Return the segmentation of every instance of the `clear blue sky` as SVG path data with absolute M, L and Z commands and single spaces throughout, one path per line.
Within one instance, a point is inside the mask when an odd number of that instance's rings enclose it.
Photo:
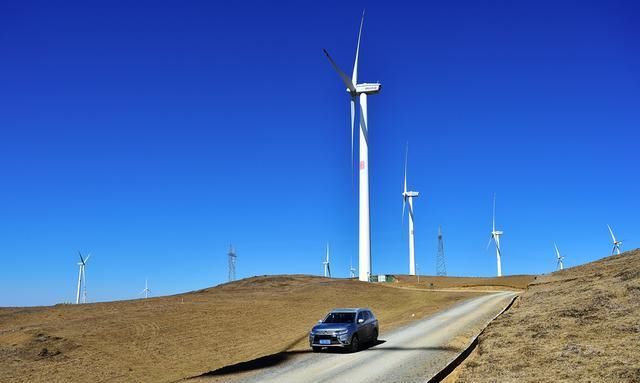
M 408 273 L 407 227 L 401 221 L 404 144 L 410 140 L 409 185 L 422 194 L 415 202 L 417 260 L 422 274 L 434 274 L 438 224 L 443 226 L 449 275 L 495 275 L 495 253 L 485 248 L 491 229 L 491 196 L 497 192 L 498 225 L 503 231 L 503 270 L 506 274 L 551 272 L 555 267 L 553 241 L 557 241 L 568 267 L 597 259 L 609 253 L 608 222 L 628 249 L 640 247 L 639 151 L 640 101 L 640 7 L 636 1 L 555 1 L 357 2 L 319 1 L 304 5 L 293 2 L 52 2 L 2 1 L 0 11 L 0 306 L 50 304 L 74 300 L 78 250 L 94 253 L 87 269 L 89 301 L 135 298 L 148 278 L 153 295 L 176 293 L 211 286 L 227 280 L 227 249 L 231 242 L 238 248 L 237 276 L 294 273 L 320 274 L 325 242 L 331 242 L 333 274 L 347 277 L 350 256 L 357 263 L 357 185 L 351 182 L 348 94 L 321 51 L 326 47 L 346 72 L 351 71 L 360 14 L 367 7 L 361 52 L 360 81 L 382 81 L 382 93 L 369 99 L 373 273 Z

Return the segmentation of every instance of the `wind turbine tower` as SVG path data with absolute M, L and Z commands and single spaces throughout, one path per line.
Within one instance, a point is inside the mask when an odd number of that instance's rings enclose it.
M 145 286 L 144 290 L 142 290 L 141 294 L 144 294 L 146 299 L 148 298 L 148 294 L 151 290 L 148 287 L 148 279 L 145 279 Z
M 79 271 L 77 289 L 76 300 L 76 304 L 80 304 L 81 294 L 81 288 L 83 292 L 82 299 L 82 303 L 86 303 L 86 281 L 85 268 L 91 254 L 89 254 L 85 259 L 79 251 L 80 262 L 78 263 L 79 267 Z
M 408 143 L 407 145 L 405 158 L 404 179 L 404 187 L 402 195 L 403 199 L 403 222 L 404 218 L 405 208 L 408 200 L 409 210 L 409 265 L 410 275 L 416 275 L 415 250 L 414 227 L 414 222 L 413 199 L 419 196 L 419 192 L 411 191 L 407 191 L 407 170 L 408 148 Z
M 381 84 L 377 82 L 373 83 L 358 83 L 358 60 L 361 35 L 364 18 L 363 12 L 359 29 L 353 71 L 350 79 L 337 65 L 326 50 L 323 50 L 332 65 L 344 83 L 350 96 L 351 118 L 351 163 L 353 167 L 354 129 L 355 125 L 356 99 L 358 99 L 360 108 L 359 128 L 359 280 L 368 281 L 371 274 L 371 257 L 369 197 L 369 162 L 368 135 L 369 131 L 367 109 L 367 96 L 377 94 L 381 89 Z
M 561 255 L 558 248 L 556 243 L 554 243 L 555 251 L 556 251 L 557 265 L 557 270 L 563 270 L 564 265 L 563 264 L 564 256 L 561 256 Z
M 444 249 L 443 236 L 442 231 L 439 225 L 438 232 L 438 250 L 436 264 L 436 276 L 447 276 L 445 261 Z
M 326 277 L 330 278 L 331 276 L 330 266 L 329 255 L 329 245 L 327 242 L 326 251 L 326 257 L 324 261 L 322 262 L 323 266 L 324 273 L 324 277 Z
M 237 256 L 235 250 L 231 244 L 230 247 L 228 255 L 228 281 L 230 282 L 235 280 L 236 278 L 236 264 Z
M 493 220 L 491 236 L 488 243 L 487 248 L 491 243 L 492 239 L 494 241 L 496 249 L 497 269 L 497 275 L 498 277 L 502 276 L 501 265 L 500 237 L 505 232 L 496 230 L 495 217 L 495 207 L 496 197 L 494 193 L 493 208 Z
M 607 225 L 612 239 L 612 243 L 613 245 L 611 255 L 614 255 L 615 252 L 618 256 L 621 252 L 621 249 L 622 241 L 616 240 L 615 236 L 610 226 L 608 225 Z

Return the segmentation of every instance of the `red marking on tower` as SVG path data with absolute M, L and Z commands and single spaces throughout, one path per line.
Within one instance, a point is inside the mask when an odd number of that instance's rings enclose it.
M 365 161 L 360 161 L 360 170 L 363 170 L 365 167 Z

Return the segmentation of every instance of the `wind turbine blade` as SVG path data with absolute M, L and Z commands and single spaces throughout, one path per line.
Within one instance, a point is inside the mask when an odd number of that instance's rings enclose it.
M 404 224 L 404 217 L 406 206 L 406 202 L 407 196 L 406 198 L 407 186 L 407 168 L 408 148 L 408 141 L 406 144 L 405 156 L 404 173 L 403 195 L 403 204 L 402 221 Z
M 340 69 L 325 49 L 323 49 L 323 50 L 325 54 L 336 71 L 343 81 L 344 83 L 350 91 L 350 92 L 355 93 L 356 89 L 350 78 Z
M 328 264 L 329 262 L 329 245 L 327 242 L 326 251 L 326 260 Z
M 360 45 L 361 35 L 363 24 L 364 19 L 365 11 L 363 10 L 361 21 L 359 29 L 357 45 L 356 53 L 355 57 L 354 66 L 352 74 L 352 84 L 357 84 L 358 70 L 358 65 L 359 51 Z
M 560 259 L 561 256 L 556 243 L 554 241 L 554 245 L 556 252 L 558 260 L 559 259 Z
M 493 213 L 492 228 L 494 232 L 495 230 L 495 211 L 496 199 L 496 195 L 494 192 L 493 207 Z
M 612 230 L 610 226 L 608 224 L 607 226 L 609 231 L 612 238 L 612 240 L 615 244 L 617 242 Z
M 487 244 L 486 249 L 487 251 L 489 247 L 491 243 L 491 242 L 493 239 L 493 235 L 491 235 Z
M 403 196 L 403 203 L 402 216 L 402 220 L 404 226 L 404 218 L 406 207 L 406 198 L 407 197 Z
M 85 265 L 88 261 L 91 255 L 91 253 L 89 253 L 89 255 L 84 259 L 84 263 Z
M 408 152 L 408 141 L 406 144 L 405 158 L 404 171 L 404 188 L 403 190 L 405 194 L 407 191 L 407 170 Z
M 85 262 L 84 257 L 83 259 L 82 255 L 80 251 L 78 251 L 79 256 L 82 264 L 86 263 Z
M 354 95 L 353 97 L 352 95 L 350 104 L 351 110 L 351 171 L 352 187 L 353 185 L 353 176 L 354 150 L 354 137 L 355 123 L 355 119 L 356 99 Z

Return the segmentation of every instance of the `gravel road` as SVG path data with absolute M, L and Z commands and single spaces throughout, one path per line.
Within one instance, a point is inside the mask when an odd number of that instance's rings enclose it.
M 440 370 L 453 358 L 458 355 L 474 336 L 497 314 L 507 305 L 515 294 L 510 292 L 501 292 L 471 299 L 446 310 L 415 322 L 410 325 L 381 335 L 379 344 L 375 345 L 356 353 L 330 352 L 304 354 L 276 366 L 264 369 L 248 374 L 219 376 L 210 381 L 239 382 L 276 382 L 280 383 L 321 382 L 403 382 L 425 382 Z

